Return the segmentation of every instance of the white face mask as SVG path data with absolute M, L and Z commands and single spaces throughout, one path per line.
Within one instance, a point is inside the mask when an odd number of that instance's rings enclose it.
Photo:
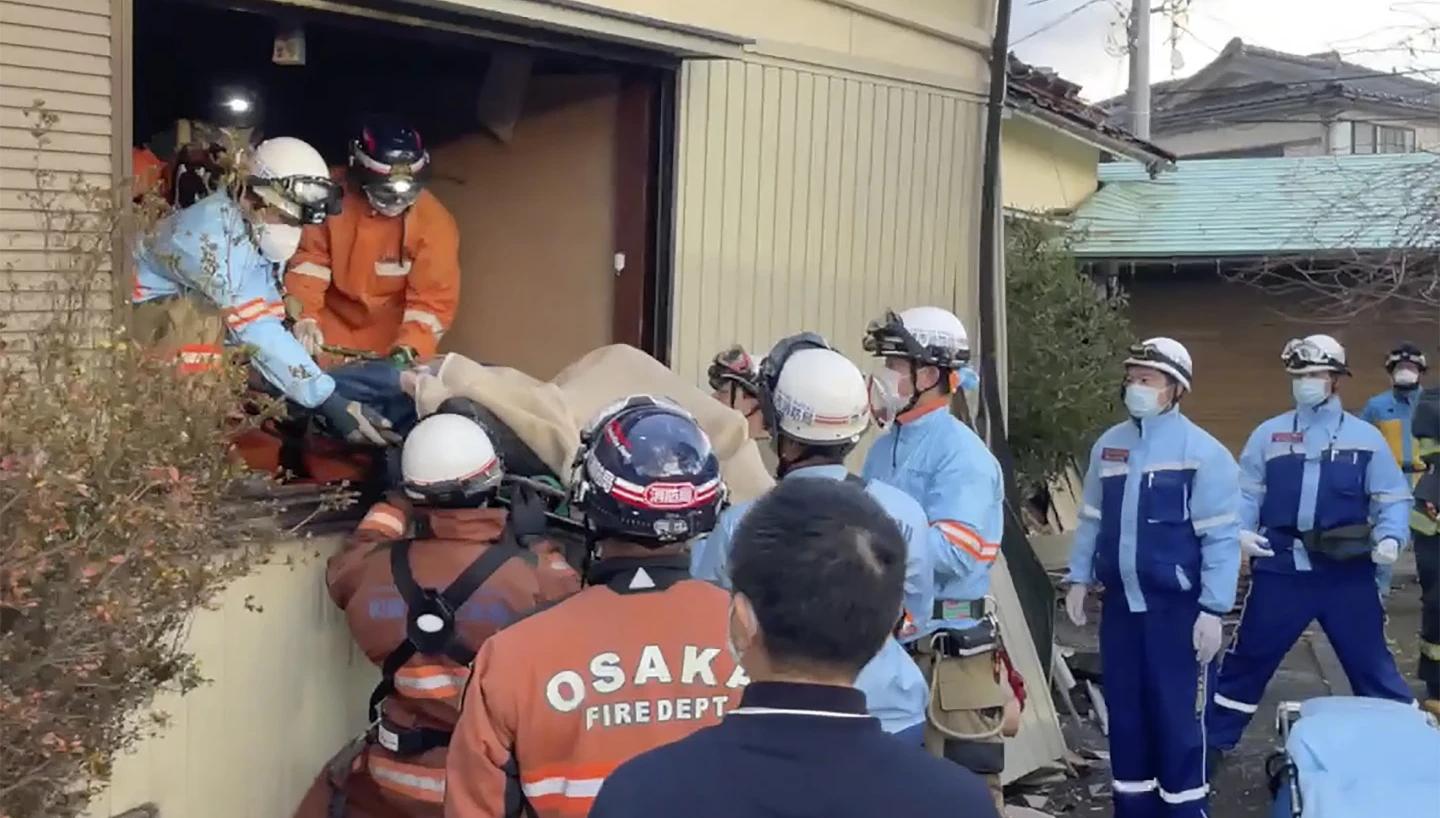
M 733 593 L 730 597 L 727 612 L 726 647 L 733 661 L 739 666 L 742 662 L 742 653 L 735 644 L 733 637 L 734 626 L 733 626 L 735 611 L 736 599 Z
M 1392 381 L 1394 385 L 1401 387 L 1408 387 L 1416 385 L 1419 380 L 1419 374 L 1414 370 L 1406 367 L 1404 368 L 1397 368 L 1392 375 Z
M 260 223 L 255 226 L 256 240 L 262 255 L 272 262 L 283 263 L 293 256 L 298 249 L 301 240 L 302 230 L 300 226 L 272 223 Z
M 1322 377 L 1304 377 L 1292 379 L 1292 395 L 1298 407 L 1315 407 L 1329 398 L 1329 379 Z
M 904 409 L 907 399 L 901 392 L 904 378 L 900 373 L 882 366 L 871 373 L 868 382 L 870 412 L 879 426 L 883 427 L 893 422 L 898 414 Z
M 1162 410 L 1160 399 L 1161 389 L 1140 384 L 1130 384 L 1125 387 L 1124 401 L 1129 414 L 1136 419 L 1142 419 L 1152 417 L 1159 414 Z

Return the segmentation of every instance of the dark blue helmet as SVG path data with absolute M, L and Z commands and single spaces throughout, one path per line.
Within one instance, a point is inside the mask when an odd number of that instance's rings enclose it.
M 429 175 L 430 157 L 417 130 L 410 126 L 390 119 L 376 118 L 364 123 L 357 139 L 351 143 L 350 171 L 352 178 L 365 194 L 376 210 L 387 216 L 397 216 L 417 200 Z
M 590 528 L 597 538 L 611 537 L 644 545 L 658 546 L 686 540 L 712 530 L 726 494 L 718 461 L 707 438 L 692 416 L 673 404 L 644 395 L 630 397 L 602 411 L 583 434 L 572 485 L 573 503 L 584 512 Z

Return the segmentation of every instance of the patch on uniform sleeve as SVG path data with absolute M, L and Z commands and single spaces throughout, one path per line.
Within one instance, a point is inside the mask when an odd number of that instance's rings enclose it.
M 1121 448 L 1103 448 L 1101 455 L 1102 461 L 1109 462 L 1119 462 L 1121 463 L 1128 462 L 1129 450 Z
M 1304 443 L 1304 436 L 1302 432 L 1295 432 L 1274 432 L 1271 437 L 1271 442 L 1275 443 L 1300 444 Z

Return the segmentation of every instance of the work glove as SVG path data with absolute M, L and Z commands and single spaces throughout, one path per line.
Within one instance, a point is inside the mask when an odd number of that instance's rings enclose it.
M 1195 622 L 1193 632 L 1193 646 L 1196 652 L 1197 659 L 1201 665 L 1207 664 L 1215 658 L 1221 648 L 1223 637 L 1222 623 L 1220 617 L 1208 612 L 1202 611 L 1198 616 Z
M 1400 545 L 1396 539 L 1388 537 L 1377 543 L 1371 553 L 1372 561 L 1378 565 L 1392 565 L 1398 560 Z
M 1087 584 L 1073 583 L 1068 590 L 1065 599 L 1065 606 L 1068 617 L 1076 626 L 1084 626 L 1088 622 L 1084 609 L 1088 588 Z
M 1242 553 L 1246 558 L 1263 557 L 1274 557 L 1274 551 L 1268 547 L 1269 543 L 1267 538 L 1255 532 L 1242 530 L 1239 534 L 1239 542 Z
M 537 490 L 524 485 L 516 484 L 512 486 L 510 497 L 509 525 L 516 538 L 523 543 L 527 537 L 538 537 L 546 534 L 546 504 Z
M 359 402 L 347 400 L 337 393 L 333 393 L 315 410 L 330 434 L 353 444 L 377 446 L 400 445 L 401 437 L 392 430 L 390 421 L 371 408 Z
M 313 357 L 320 353 L 324 342 L 324 337 L 317 320 L 312 318 L 302 318 L 294 322 L 292 333 L 309 355 Z

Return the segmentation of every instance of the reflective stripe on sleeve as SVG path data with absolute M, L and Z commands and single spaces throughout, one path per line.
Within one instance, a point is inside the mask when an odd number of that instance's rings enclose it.
M 1246 704 L 1229 698 L 1217 693 L 1214 697 L 1214 701 L 1216 705 L 1239 712 L 1247 714 L 1255 714 L 1258 710 L 1258 705 Z
M 292 267 L 290 271 L 297 274 L 312 277 L 318 279 L 327 283 L 331 282 L 333 274 L 331 268 L 311 262 L 303 262 Z
M 942 520 L 934 524 L 940 531 L 947 541 L 970 554 L 981 562 L 993 562 L 1001 551 L 998 543 L 988 543 L 972 529 L 959 522 Z
M 418 323 L 430 330 L 437 339 L 444 335 L 444 327 L 438 317 L 428 311 L 413 309 L 406 309 L 403 314 L 402 323 Z

